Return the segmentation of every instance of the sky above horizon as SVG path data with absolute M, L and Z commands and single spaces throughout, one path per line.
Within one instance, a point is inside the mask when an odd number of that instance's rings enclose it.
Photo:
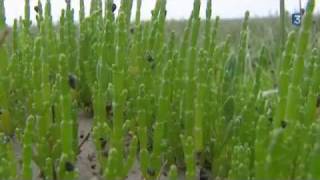
M 251 17 L 261 17 L 273 15 L 277 15 L 279 11 L 279 0 L 213 0 L 213 16 L 219 16 L 222 18 L 242 18 L 246 10 L 250 10 Z M 192 10 L 193 4 L 193 0 L 167 0 L 167 19 L 185 19 L 189 17 Z M 7 19 L 7 23 L 11 25 L 15 18 L 18 18 L 24 14 L 24 0 L 5 0 L 6 13 Z M 142 0 L 141 18 L 145 20 L 149 19 L 151 15 L 150 11 L 153 9 L 156 0 Z M 51 0 L 52 6 L 52 10 L 53 18 L 55 21 L 59 19 L 60 12 L 65 6 L 65 0 Z M 299 7 L 299 0 L 286 0 L 286 8 L 289 12 L 293 12 L 298 11 Z M 78 19 L 79 4 L 79 0 L 72 0 L 72 6 L 75 10 L 75 18 Z M 30 5 L 32 9 L 31 14 L 33 22 L 35 19 L 35 13 L 32 8 L 36 5 L 38 0 L 30 0 Z M 202 5 L 201 12 L 201 16 L 205 18 L 205 12 L 206 0 L 201 0 Z M 89 12 L 90 0 L 85 0 L 86 10 L 86 15 Z M 316 3 L 316 11 L 319 12 L 320 8 L 319 3 Z M 302 6 L 305 6 L 307 0 L 302 0 Z M 118 6 L 121 0 L 114 0 Z M 41 0 L 43 3 L 47 0 Z M 135 4 L 136 0 L 133 0 Z M 135 10 L 135 6 L 134 6 L 133 10 Z

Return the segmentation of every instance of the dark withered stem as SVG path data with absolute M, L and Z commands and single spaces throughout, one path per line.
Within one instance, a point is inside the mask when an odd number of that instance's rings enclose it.
M 78 148 L 78 156 L 81 152 L 81 149 L 82 147 L 85 143 L 86 142 L 88 141 L 91 135 L 92 129 L 91 127 L 91 129 L 85 137 L 80 144 Z

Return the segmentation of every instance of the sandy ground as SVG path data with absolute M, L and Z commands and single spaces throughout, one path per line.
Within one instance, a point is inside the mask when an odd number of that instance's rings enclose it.
M 79 121 L 79 133 L 78 141 L 79 143 L 84 142 L 81 148 L 81 151 L 77 158 L 77 161 L 75 167 L 78 172 L 79 176 L 78 180 L 102 180 L 100 173 L 100 168 L 99 164 L 96 159 L 96 151 L 95 146 L 90 135 L 87 141 L 83 141 L 84 137 L 90 132 L 92 125 L 92 118 L 88 117 L 83 113 L 79 113 L 78 119 Z M 138 161 L 136 161 L 130 172 L 125 180 L 144 180 L 144 179 L 140 170 Z M 15 149 L 16 156 L 19 162 L 18 172 L 22 173 L 21 172 L 22 166 L 22 148 L 20 142 L 13 138 L 14 149 Z M 33 162 L 33 180 L 43 180 L 40 176 L 40 171 L 37 165 Z M 166 175 L 162 175 L 158 180 L 164 180 L 168 179 Z M 178 178 L 182 180 L 185 179 L 183 175 L 180 175 Z M 199 167 L 198 169 L 198 175 L 199 173 Z M 200 179 L 199 177 L 195 179 Z
M 90 135 L 88 140 L 84 143 L 81 149 L 81 152 L 77 158 L 77 162 L 76 167 L 78 169 L 79 173 L 79 180 L 81 180 L 100 179 L 99 176 L 99 171 L 100 167 L 98 167 L 98 164 L 95 158 L 94 159 L 96 152 L 95 147 L 92 140 Z M 79 138 L 82 136 L 84 137 L 90 132 L 92 125 L 92 120 L 85 115 L 84 113 L 80 113 L 78 118 L 79 122 L 78 142 L 82 142 L 83 138 Z
M 79 174 L 78 180 L 102 180 L 100 173 L 100 168 L 99 164 L 95 158 L 96 154 L 95 146 L 90 136 L 87 141 L 85 141 L 81 149 L 81 153 L 77 156 L 76 169 Z M 79 132 L 78 143 L 82 142 L 84 137 L 90 132 L 92 125 L 92 119 L 87 116 L 83 113 L 79 113 L 79 118 L 78 116 L 79 124 Z M 140 171 L 138 162 L 135 162 L 134 166 L 130 172 L 126 180 L 143 180 L 142 176 Z M 22 167 L 21 163 L 22 155 L 22 148 L 20 143 L 15 139 L 13 139 L 13 143 L 15 151 L 16 156 L 19 161 L 19 165 L 18 170 L 21 171 Z M 43 180 L 39 177 L 40 171 L 37 165 L 34 163 L 32 164 L 33 170 L 33 180 Z M 81 139 L 81 135 L 83 136 Z
M 78 155 L 78 160 L 76 166 L 79 172 L 79 180 L 99 180 L 101 179 L 100 175 L 99 177 L 100 167 L 96 160 L 95 156 L 96 154 L 95 146 L 91 138 L 91 136 L 84 144 L 81 149 L 81 152 L 79 156 Z M 79 142 L 83 141 L 80 137 L 81 135 L 86 136 L 89 132 L 92 126 L 92 119 L 86 117 L 83 113 L 79 113 Z M 126 180 L 143 180 L 143 178 L 141 172 L 139 168 L 139 163 L 140 162 L 136 161 Z M 165 175 L 161 176 L 160 180 L 164 180 L 168 179 Z M 185 178 L 180 177 L 183 179 Z
M 79 172 L 79 180 L 98 180 L 102 179 L 100 176 L 100 168 L 99 164 L 96 159 L 96 150 L 93 141 L 90 136 L 88 140 L 83 145 L 81 149 L 81 153 L 79 154 L 78 159 L 76 166 Z M 80 136 L 86 136 L 89 132 L 91 130 L 92 124 L 92 119 L 91 119 L 81 112 L 79 115 L 79 142 L 83 142 Z M 143 179 L 140 171 L 138 162 L 135 162 L 135 164 L 133 168 L 128 176 L 127 180 L 141 180 Z

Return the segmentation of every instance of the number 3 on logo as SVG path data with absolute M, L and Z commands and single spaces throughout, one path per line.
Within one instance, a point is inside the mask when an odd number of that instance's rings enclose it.
M 301 24 L 301 14 L 299 13 L 296 13 L 292 14 L 292 24 L 296 26 L 300 26 Z

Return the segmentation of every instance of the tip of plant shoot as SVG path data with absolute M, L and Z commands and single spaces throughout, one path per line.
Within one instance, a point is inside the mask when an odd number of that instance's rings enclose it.
M 66 171 L 70 172 L 74 171 L 75 167 L 74 166 L 71 162 L 67 162 L 66 161 L 65 166 Z
M 69 85 L 72 89 L 76 89 L 77 87 L 77 77 L 75 75 L 71 74 L 68 76 L 68 81 Z
M 117 5 L 114 3 L 113 2 L 112 9 L 113 14 L 116 10 L 117 8 Z
M 281 121 L 281 126 L 284 130 L 287 126 L 287 122 L 285 121 Z
M 39 13 L 40 10 L 38 6 L 35 6 L 34 8 L 35 12 Z

